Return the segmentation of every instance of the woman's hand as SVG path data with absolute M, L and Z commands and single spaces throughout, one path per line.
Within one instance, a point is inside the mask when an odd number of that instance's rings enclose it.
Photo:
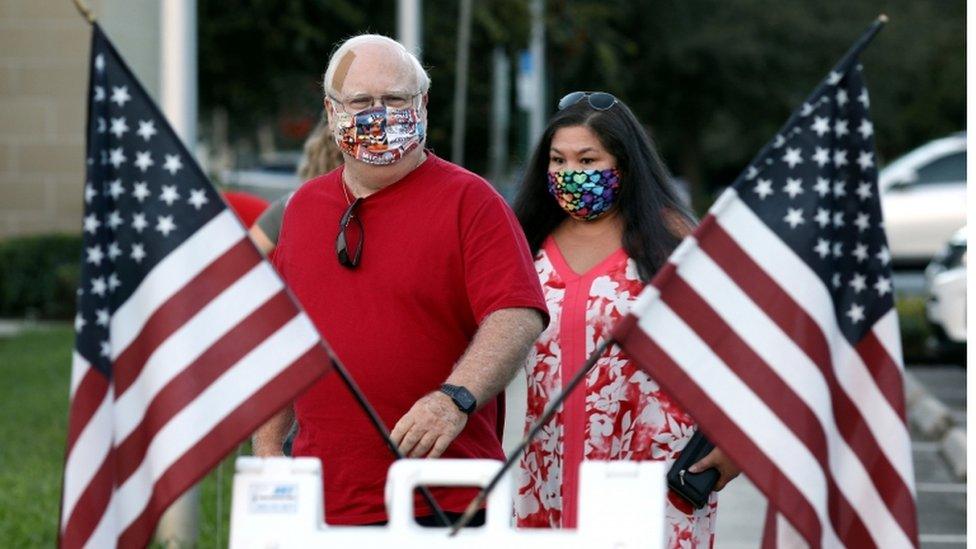
M 721 491 L 725 486 L 729 482 L 741 473 L 741 469 L 735 466 L 731 460 L 717 447 L 703 458 L 687 469 L 691 473 L 698 473 L 710 468 L 716 468 L 719 472 L 720 476 L 714 488 L 716 492 Z

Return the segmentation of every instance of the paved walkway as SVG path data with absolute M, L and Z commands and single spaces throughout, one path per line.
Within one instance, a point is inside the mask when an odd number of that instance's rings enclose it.
M 759 548 L 766 509 L 766 499 L 750 481 L 744 476 L 740 476 L 719 493 L 719 501 L 715 549 L 754 549 Z
M 0 318 L 0 338 L 13 337 L 28 329 L 47 329 L 52 327 L 69 325 L 69 321 L 38 321 L 18 319 L 10 319 Z

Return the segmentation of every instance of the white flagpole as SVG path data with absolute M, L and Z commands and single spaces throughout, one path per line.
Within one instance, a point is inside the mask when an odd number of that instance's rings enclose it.
M 192 154 L 196 145 L 197 103 L 197 39 L 196 0 L 161 0 L 161 62 L 160 66 L 161 100 L 161 107 L 173 128 Z
M 503 46 L 496 46 L 492 53 L 493 65 L 492 104 L 490 121 L 491 131 L 491 138 L 489 150 L 489 172 L 491 180 L 497 186 L 507 173 L 509 156 L 508 137 L 510 118 L 510 91 L 511 87 L 510 76 L 510 62 Z
M 532 108 L 529 114 L 529 137 L 527 145 L 529 151 L 533 150 L 537 141 L 544 131 L 547 117 L 545 101 L 546 94 L 545 23 L 545 0 L 531 0 L 530 7 L 531 20 L 530 43 L 529 48 L 532 60 L 532 91 L 533 95 Z
M 160 100 L 162 111 L 191 154 L 195 155 L 197 115 L 197 25 L 196 0 L 161 0 L 160 9 L 161 62 L 160 67 Z M 157 541 L 165 547 L 195 546 L 198 535 L 199 513 L 199 489 L 195 485 L 173 503 L 160 519 L 156 534 Z
M 405 48 L 416 56 L 422 63 L 422 35 L 423 26 L 422 19 L 421 0 L 397 0 L 397 39 Z
M 472 10 L 472 0 L 461 0 L 459 9 L 454 97 L 452 148 L 452 162 L 463 166 L 464 160 L 464 146 L 466 126 L 466 101 L 468 81 L 468 72 Z

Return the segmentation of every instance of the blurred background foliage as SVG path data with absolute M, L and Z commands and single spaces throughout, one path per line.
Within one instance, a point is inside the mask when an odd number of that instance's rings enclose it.
M 576 89 L 610 91 L 629 104 L 651 131 L 673 172 L 691 182 L 697 210 L 708 208 L 714 194 L 732 180 L 877 15 L 886 12 L 892 19 L 863 56 L 880 158 L 888 160 L 924 142 L 965 128 L 965 3 L 960 0 L 815 1 L 715 0 L 546 0 L 548 96 L 550 111 L 560 96 Z M 395 0 L 199 0 L 200 105 L 202 121 L 217 108 L 226 112 L 235 148 L 253 147 L 255 133 L 261 125 L 273 127 L 276 147 L 295 149 L 321 112 L 321 77 L 333 46 L 343 38 L 366 31 L 395 35 Z M 467 168 L 483 174 L 487 171 L 491 96 L 491 49 L 500 45 L 510 54 L 514 71 L 517 52 L 528 47 L 529 19 L 527 0 L 482 0 L 474 3 L 465 159 Z M 432 75 L 429 146 L 444 157 L 450 152 L 458 8 L 457 1 L 423 1 L 423 61 Z M 518 139 L 525 132 L 526 119 L 515 115 L 511 134 L 512 167 L 517 167 L 525 153 Z
M 32 319 L 39 318 L 69 319 L 74 317 L 82 244 L 82 235 L 48 234 L 7 239 L 0 242 L 0 318 L 11 317 Z

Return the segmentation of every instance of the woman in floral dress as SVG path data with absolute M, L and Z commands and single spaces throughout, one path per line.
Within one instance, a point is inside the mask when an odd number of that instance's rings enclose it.
M 530 244 L 551 317 L 550 325 L 536 343 L 527 363 L 527 426 L 533 425 L 575 372 L 610 331 L 695 221 L 676 197 L 665 166 L 630 109 L 608 93 L 575 92 L 564 97 L 538 145 L 514 207 Z M 522 456 L 517 476 L 516 514 L 519 527 L 576 527 L 578 473 L 581 460 L 664 460 L 668 468 L 697 428 L 693 420 L 618 348 L 612 346 Z M 709 547 L 713 544 L 717 499 L 714 493 L 706 506 L 698 510 L 669 490 L 664 524 L 669 548 Z M 718 490 L 739 472 L 718 448 L 693 467 L 692 472 L 716 466 L 721 474 Z

